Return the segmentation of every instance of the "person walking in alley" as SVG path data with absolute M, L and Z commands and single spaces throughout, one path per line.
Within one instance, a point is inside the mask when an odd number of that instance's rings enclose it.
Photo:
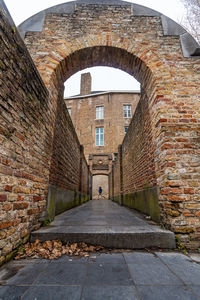
M 99 186 L 99 192 L 98 198 L 99 200 L 99 196 L 100 198 L 102 194 L 102 188 L 103 187 Z

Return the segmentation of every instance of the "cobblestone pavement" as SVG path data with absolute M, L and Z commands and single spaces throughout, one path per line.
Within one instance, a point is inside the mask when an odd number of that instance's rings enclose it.
M 127 251 L 120 253 L 110 253 L 92 254 L 87 258 L 79 258 L 63 256 L 57 260 L 52 261 L 36 259 L 30 259 L 18 261 L 12 261 L 5 265 L 0 270 L 0 299 L 10 300 L 12 299 L 41 300 L 62 300 L 66 299 L 73 300 L 108 300 L 130 300 L 134 299 L 161 300 L 195 300 L 200 299 L 200 255 L 187 256 L 177 252 L 159 252 Z

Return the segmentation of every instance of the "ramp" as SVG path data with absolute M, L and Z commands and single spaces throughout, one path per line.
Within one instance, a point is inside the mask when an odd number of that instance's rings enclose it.
M 41 228 L 31 234 L 31 241 L 38 239 L 42 241 L 48 240 L 59 239 L 63 242 L 84 242 L 89 244 L 98 245 L 111 248 L 136 249 L 152 248 L 161 247 L 159 248 L 171 249 L 175 248 L 175 240 L 173 232 L 161 229 L 160 226 L 148 224 L 138 213 L 121 206 L 109 200 L 92 200 L 79 207 L 74 208 L 59 215 L 54 220 L 49 226 Z

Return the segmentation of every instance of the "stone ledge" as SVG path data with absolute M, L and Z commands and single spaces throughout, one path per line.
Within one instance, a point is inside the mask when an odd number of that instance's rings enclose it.
M 180 25 L 168 17 L 164 15 L 161 16 L 163 30 L 164 34 L 165 35 L 178 36 L 183 34 L 186 33 L 186 30 Z
M 171 19 L 166 16 L 162 15 L 161 18 L 162 22 L 163 32 L 164 36 L 179 36 L 180 38 L 180 43 L 182 48 L 183 56 L 186 57 L 200 56 L 200 46 L 192 36 L 180 25 Z

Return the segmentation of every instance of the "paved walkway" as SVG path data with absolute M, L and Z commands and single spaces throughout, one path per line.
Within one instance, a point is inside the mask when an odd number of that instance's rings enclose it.
M 148 224 L 146 220 L 140 217 L 140 215 L 132 210 L 128 209 L 108 200 L 92 200 L 80 206 L 65 212 L 57 216 L 50 226 L 44 227 L 32 233 L 32 241 L 36 239 L 43 241 L 49 239 L 60 239 L 64 242 L 85 242 L 90 244 L 99 245 L 106 247 L 136 249 L 142 249 L 152 247 L 158 247 L 172 249 L 175 247 L 174 233 L 162 229 L 158 226 Z
M 0 270 L 0 299 L 7 300 L 21 299 L 26 300 L 105 300 L 182 300 L 195 300 L 200 299 L 200 256 L 195 258 L 198 263 L 183 254 L 172 252 L 158 252 L 152 253 L 132 251 L 132 252 L 92 255 L 88 258 L 74 258 L 64 256 L 57 260 L 50 261 L 44 260 L 29 260 L 13 261 L 4 266 Z
M 149 252 L 142 251 L 124 250 L 117 253 L 92 254 L 87 258 L 81 258 L 65 256 L 53 261 L 37 259 L 30 259 L 18 261 L 12 261 L 0 268 L 0 300 L 15 300 L 19 299 L 34 300 L 109 300 L 188 300 L 195 300 L 200 299 L 200 256 L 194 257 L 195 261 L 185 255 L 174 252 Z M 104 243 L 120 246 L 130 246 L 145 245 L 146 241 L 160 243 L 172 237 L 172 233 L 163 231 L 157 226 L 150 225 L 139 215 L 110 201 L 97 200 L 88 202 L 80 207 L 75 208 L 56 217 L 54 222 L 49 226 L 33 233 L 32 239 L 39 237 L 45 240 L 51 238 L 73 239 L 87 242 L 94 241 L 96 245 Z

